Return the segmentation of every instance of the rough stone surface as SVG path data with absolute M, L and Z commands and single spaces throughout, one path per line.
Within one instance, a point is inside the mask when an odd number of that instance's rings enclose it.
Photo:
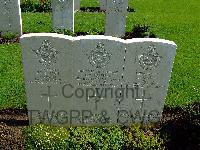
M 59 29 L 64 30 L 64 29 L 72 31 L 74 31 L 74 0 L 52 0 L 52 25 L 54 30 L 58 30 Z
M 109 0 L 107 1 L 106 16 L 105 33 L 105 35 L 109 36 L 120 37 L 124 36 L 125 34 L 126 22 L 127 10 L 128 4 L 128 0 Z
M 176 50 L 176 46 L 173 42 L 157 39 L 136 39 L 124 40 L 112 37 L 104 36 L 91 36 L 73 37 L 55 34 L 43 34 L 29 34 L 21 37 L 21 43 L 22 47 L 25 82 L 30 123 L 44 122 L 50 124 L 79 125 L 101 125 L 122 124 L 129 125 L 134 122 L 147 123 L 152 122 L 156 122 L 160 119 L 164 104 Z
M 74 0 L 74 10 L 80 10 L 80 0 Z
M 100 6 L 101 11 L 102 10 L 106 10 L 107 0 L 99 0 Z
M 22 33 L 22 28 L 21 13 L 20 4 L 20 0 L 1 0 L 0 3 L 0 31 L 2 34 L 6 33 L 10 33 L 18 35 L 21 35 Z

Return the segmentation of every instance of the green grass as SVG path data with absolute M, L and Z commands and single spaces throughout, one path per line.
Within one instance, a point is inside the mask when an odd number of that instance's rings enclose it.
M 51 32 L 51 13 L 34 13 L 28 12 L 22 14 L 23 18 L 23 32 L 28 33 L 47 32 Z M 104 13 L 85 13 L 77 12 L 75 16 L 75 32 L 91 32 L 98 31 L 103 32 L 104 30 L 104 17 L 105 17 Z
M 3 108 L 11 107 L 12 108 L 24 108 L 25 106 L 25 94 L 24 86 L 22 69 L 21 56 L 21 50 L 19 44 L 0 44 L 0 76 L 1 74 L 0 81 L 0 109 Z
M 27 33 L 31 33 L 46 32 L 51 32 L 51 17 L 50 13 L 34 13 L 26 12 L 28 13 L 24 13 L 22 14 L 23 24 L 23 32 Z
M 99 7 L 100 6 L 99 1 L 100 0 L 80 0 L 81 2 L 81 7 Z
M 191 0 L 190 3 L 184 0 L 164 1 L 166 0 L 155 0 L 151 1 L 145 0 L 134 0 L 130 5 L 135 7 L 136 13 L 129 13 L 127 21 L 127 30 L 130 31 L 131 29 L 131 25 L 136 23 L 143 24 L 147 24 L 151 26 L 151 30 L 160 38 L 172 40 L 176 43 L 178 47 L 171 80 L 167 98 L 166 105 L 171 106 L 184 106 L 192 103 L 196 101 L 200 101 L 200 48 L 200 22 L 200 18 L 198 14 L 200 13 L 200 6 L 198 5 L 199 1 L 197 0 Z
M 136 13 L 129 13 L 127 19 L 127 31 L 130 31 L 135 24 L 143 24 L 150 25 L 152 31 L 159 37 L 165 39 L 172 40 L 176 43 L 178 47 L 171 80 L 167 98 L 166 105 L 171 107 L 180 106 L 185 106 L 194 102 L 200 102 L 200 26 L 200 9 L 199 0 L 190 0 L 189 2 L 185 0 L 175 0 L 171 1 L 163 0 L 129 0 L 129 6 L 135 9 Z M 21 52 L 19 44 L 13 44 L 7 45 L 0 45 L 0 86 L 0 108 L 13 107 L 25 107 L 23 79 L 22 77 Z M 96 32 L 103 32 L 104 30 L 105 17 L 104 13 L 89 13 L 77 12 L 75 16 L 75 32 L 87 32 L 91 33 Z M 23 32 L 51 32 L 51 13 L 22 13 L 23 21 Z M 81 6 L 95 7 L 99 5 L 97 0 L 81 0 Z

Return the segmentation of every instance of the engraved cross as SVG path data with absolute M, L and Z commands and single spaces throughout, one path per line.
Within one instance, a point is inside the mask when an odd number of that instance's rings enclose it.
M 41 97 L 47 97 L 47 98 L 49 105 L 49 109 L 51 109 L 51 105 L 52 106 L 50 98 L 59 96 L 57 95 L 51 95 L 51 86 L 47 86 L 48 88 L 48 93 L 46 94 L 41 94 Z
M 138 97 L 137 99 L 137 96 L 135 100 L 137 101 L 141 101 L 141 105 L 140 108 L 142 112 L 143 110 L 145 100 L 146 101 L 151 99 L 151 97 L 147 98 L 146 97 L 145 90 L 143 88 L 142 93 L 142 97 L 140 98 Z

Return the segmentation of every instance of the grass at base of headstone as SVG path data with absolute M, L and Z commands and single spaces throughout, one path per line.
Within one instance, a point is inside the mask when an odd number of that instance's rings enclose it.
M 19 44 L 0 44 L 0 76 L 1 74 L 0 81 L 0 109 L 5 108 L 25 108 L 25 94 L 23 76 L 22 65 L 21 50 Z
M 88 32 L 88 34 L 95 34 L 100 32 L 104 32 L 104 28 L 105 20 L 104 21 L 105 14 L 103 13 L 85 13 L 77 12 L 75 16 L 75 32 Z
M 63 31 L 59 30 L 53 31 L 51 27 L 51 13 L 23 13 L 23 30 L 25 33 L 29 33 L 48 32 L 55 32 L 60 34 L 73 35 L 71 36 L 82 35 L 95 35 L 104 34 L 104 29 L 105 19 L 104 21 L 105 14 L 103 13 L 87 13 L 77 12 L 75 16 L 75 34 L 71 33 L 66 30 Z M 135 38 L 152 37 L 156 37 L 149 29 L 151 28 L 147 25 L 139 24 L 134 25 L 133 23 L 132 27 L 132 31 L 128 32 L 127 33 L 125 37 L 126 38 Z
M 17 37 L 18 36 L 10 32 L 6 32 L 8 33 L 4 33 L 3 35 L 0 35 L 0 38 L 5 38 L 3 39 L 9 40 Z
M 99 0 L 91 0 L 93 1 L 89 0 L 80 0 L 81 7 L 100 7 L 100 5 Z
M 94 34 L 98 32 L 103 32 L 104 30 L 104 13 L 85 13 L 77 12 L 75 15 L 75 32 L 88 32 L 88 34 Z M 51 18 L 51 13 L 32 13 L 28 12 L 26 13 L 22 13 L 23 25 L 23 32 L 26 33 L 32 33 L 45 32 L 47 33 L 52 31 Z
M 163 143 L 163 139 L 161 138 L 159 134 L 152 132 L 149 127 L 143 128 L 138 125 L 133 125 L 132 127 L 126 128 L 117 126 L 107 127 L 73 127 L 69 128 L 49 126 L 50 125 L 37 124 L 39 125 L 33 125 L 25 128 L 23 132 L 25 139 L 25 148 L 28 149 L 36 149 L 34 148 L 41 149 L 80 149 L 84 150 L 93 149 L 154 149 L 158 150 L 164 149 Z
M 51 13 L 32 13 L 28 12 L 26 13 L 22 13 L 23 27 L 23 32 L 26 33 L 31 33 L 46 32 L 50 32 L 52 28 L 51 21 Z
M 14 43 L 19 42 L 19 38 L 18 35 L 14 34 L 10 32 L 6 32 L 8 33 L 0 34 L 0 44 L 9 43 Z

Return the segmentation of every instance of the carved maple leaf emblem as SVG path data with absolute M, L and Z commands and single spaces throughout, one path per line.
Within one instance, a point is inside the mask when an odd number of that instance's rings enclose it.
M 109 62 L 111 58 L 112 54 L 111 54 L 105 50 L 104 45 L 105 44 L 99 43 L 98 44 L 96 47 L 97 48 L 91 51 L 89 56 L 88 58 L 91 65 L 97 68 L 102 68 L 106 66 Z
M 139 63 L 142 68 L 146 70 L 149 70 L 153 68 L 157 67 L 161 59 L 161 58 L 157 52 L 156 53 L 156 48 L 154 46 L 150 46 L 147 52 L 143 53 L 143 54 L 138 56 L 139 60 Z
M 32 51 L 37 55 L 38 59 L 39 57 L 39 62 L 46 66 L 49 66 L 53 64 L 54 63 L 56 63 L 56 56 L 58 53 L 58 52 L 53 46 L 52 48 L 51 42 L 47 41 L 49 40 L 44 40 L 41 47 L 39 49 L 35 50 Z

